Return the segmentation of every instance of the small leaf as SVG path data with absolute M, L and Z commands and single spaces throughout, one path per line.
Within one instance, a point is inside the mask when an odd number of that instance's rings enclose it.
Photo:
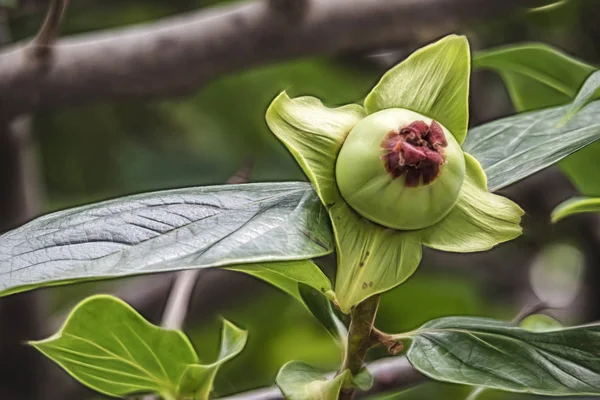
M 583 86 L 580 90 L 575 99 L 571 104 L 569 108 L 565 117 L 565 120 L 569 120 L 582 109 L 591 102 L 600 98 L 600 71 L 596 71 L 587 79 Z
M 505 82 L 517 111 L 521 112 L 561 105 L 571 102 L 586 79 L 596 68 L 573 58 L 548 45 L 531 43 L 517 46 L 511 46 L 484 51 L 475 54 L 473 60 L 473 67 L 495 70 L 500 74 Z
M 138 274 L 222 266 L 235 264 L 306 259 L 330 253 L 333 249 L 333 238 L 324 209 L 309 183 L 288 182 L 281 183 L 231 185 L 173 190 L 132 196 L 46 215 L 0 237 L 0 290 L 4 295 L 42 286 L 68 283 L 80 279 L 103 279 Z
M 600 198 L 582 197 L 576 197 L 567 200 L 557 206 L 553 211 L 551 217 L 552 222 L 555 223 L 569 216 L 581 213 L 596 213 L 600 212 Z
M 522 231 L 520 224 L 521 218 L 524 212 L 517 204 L 506 198 L 488 192 L 483 171 L 475 159 L 469 155 L 465 153 L 466 169 L 465 180 L 455 206 L 442 221 L 422 231 L 423 244 L 429 247 L 443 251 L 464 252 L 486 251 L 499 244 L 513 239 L 521 235 Z
M 479 161 L 487 176 L 490 190 L 495 191 L 520 180 L 557 162 L 588 145 L 600 138 L 600 119 L 596 118 L 600 111 L 600 100 L 590 104 L 561 126 L 561 121 L 568 110 L 567 106 L 521 114 L 497 120 L 471 129 L 463 146 L 464 150 L 472 155 Z
M 343 350 L 346 346 L 346 328 L 333 311 L 329 297 L 335 297 L 330 281 L 315 264 L 307 260 L 300 261 L 253 264 L 229 267 L 228 269 L 249 274 L 265 281 L 289 294 L 305 305 L 308 309 L 332 336 Z
M 309 365 L 298 361 L 293 361 L 284 365 L 280 370 L 276 378 L 276 382 L 287 400 L 338 400 L 342 386 L 350 379 L 350 371 L 346 370 L 342 373 L 331 379 L 326 376 L 327 372 L 316 369 Z
M 388 108 L 405 108 L 422 114 L 439 122 L 449 130 L 460 144 L 464 141 L 467 132 L 468 122 L 468 100 L 470 69 L 470 53 L 469 44 L 466 38 L 461 36 L 451 35 L 437 42 L 422 48 L 415 52 L 404 61 L 393 68 L 386 73 L 365 99 L 365 108 L 369 114 Z
M 198 358 L 187 337 L 180 331 L 168 330 L 152 325 L 127 304 L 113 296 L 100 295 L 87 298 L 75 307 L 58 333 L 45 340 L 29 342 L 31 345 L 58 364 L 81 383 L 103 394 L 120 397 L 136 393 L 158 393 L 166 399 L 174 399 L 178 383 L 187 365 L 198 363 Z
M 549 316 L 542 314 L 535 314 L 527 317 L 521 322 L 520 326 L 524 329 L 535 332 L 542 332 L 553 331 L 562 328 L 562 324 L 553 318 Z
M 298 261 L 266 263 L 248 264 L 232 266 L 226 268 L 231 270 L 248 274 L 260 279 L 286 292 L 301 302 L 304 302 L 298 287 L 300 283 L 314 288 L 322 294 L 332 291 L 331 283 L 318 266 L 308 260 L 301 260 Z
M 217 361 L 208 365 L 200 365 L 196 364 L 187 366 L 180 380 L 178 388 L 178 395 L 190 396 L 194 399 L 201 400 L 208 399 L 213 387 L 214 379 L 221 365 L 238 355 L 245 347 L 247 340 L 247 332 L 238 328 L 227 320 L 223 320 L 223 327 L 220 351 Z
M 406 355 L 413 366 L 424 374 L 436 380 L 516 392 L 526 392 L 535 394 L 557 396 L 580 395 L 600 395 L 600 325 L 590 325 L 539 332 L 534 332 L 502 322 L 483 318 L 449 317 L 430 321 L 418 330 L 402 337 L 413 336 L 413 341 Z

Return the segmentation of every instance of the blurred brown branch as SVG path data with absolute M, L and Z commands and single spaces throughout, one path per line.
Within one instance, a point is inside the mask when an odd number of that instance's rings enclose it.
M 27 44 L 18 44 L 4 50 L 0 55 L 0 117 L 12 117 L 36 110 L 120 97 L 163 96 L 192 92 L 205 82 L 222 74 L 270 62 L 311 55 L 362 49 L 394 43 L 412 37 L 421 42 L 457 29 L 459 24 L 474 19 L 490 18 L 511 12 L 518 8 L 539 5 L 541 0 L 363 0 L 359 1 L 333 0 L 260 1 L 256 0 L 222 6 L 126 28 L 79 35 L 59 40 L 53 47 L 53 61 L 42 81 L 23 72 Z

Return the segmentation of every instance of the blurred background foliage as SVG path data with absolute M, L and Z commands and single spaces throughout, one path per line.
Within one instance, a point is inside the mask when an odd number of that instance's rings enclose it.
M 330 106 L 360 101 L 389 64 L 423 43 L 401 41 L 400 45 L 386 49 L 385 57 L 373 57 L 370 52 L 333 55 L 293 61 L 261 67 L 217 79 L 184 98 L 96 104 L 54 111 L 35 116 L 34 131 L 39 142 L 40 168 L 45 186 L 45 212 L 137 192 L 186 186 L 224 183 L 248 158 L 254 162 L 251 181 L 299 180 L 304 178 L 290 156 L 269 132 L 264 121 L 264 112 L 273 97 L 284 89 L 294 96 L 308 94 L 319 97 Z M 223 395 L 272 384 L 280 365 L 297 358 L 324 369 L 335 369 L 340 360 L 339 352 L 326 333 L 302 307 L 283 293 L 261 283 L 249 301 L 238 302 L 220 313 L 225 317 L 250 331 L 248 346 L 240 356 L 223 367 L 216 384 L 216 394 Z M 518 311 L 519 300 L 500 302 L 490 296 L 478 275 L 497 273 L 480 264 L 478 274 L 441 270 L 425 264 L 407 283 L 383 296 L 377 323 L 385 331 L 399 332 L 414 328 L 432 318 L 451 314 L 488 316 L 510 320 Z M 556 45 L 591 63 L 598 63 L 600 56 L 600 8 L 595 0 L 574 0 L 519 14 L 505 20 L 473 24 L 459 29 L 468 34 L 476 49 L 520 41 L 541 41 Z M 128 25 L 200 9 L 218 1 L 180 0 L 79 0 L 72 2 L 62 29 L 63 35 Z M 473 78 L 484 82 L 475 85 L 473 96 L 477 101 L 473 115 L 473 124 L 513 112 L 504 88 L 497 77 L 484 73 Z M 10 14 L 9 23 L 14 40 L 32 36 L 40 25 L 45 9 L 44 1 L 22 0 L 22 4 Z M 212 315 L 200 324 L 191 322 L 186 329 L 203 360 L 211 360 L 216 356 L 221 316 Z M 115 281 L 49 289 L 54 315 L 60 315 L 88 293 L 109 290 L 120 283 Z M 468 391 L 466 387 L 429 383 L 382 399 L 464 399 Z M 480 398 L 501 399 L 526 397 L 489 392 Z M 563 252 L 569 256 L 577 245 Z M 578 322 L 578 315 L 573 315 L 569 322 Z M 431 40 L 438 34 L 433 30 Z M 527 242 L 515 246 L 528 246 Z

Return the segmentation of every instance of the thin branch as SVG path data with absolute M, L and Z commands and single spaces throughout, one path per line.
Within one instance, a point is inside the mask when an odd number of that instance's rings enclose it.
M 117 98 L 175 95 L 192 92 L 208 81 L 224 74 L 267 63 L 314 55 L 367 49 L 389 45 L 412 38 L 417 42 L 428 41 L 458 29 L 463 23 L 476 19 L 494 18 L 513 12 L 519 8 L 539 5 L 541 0 L 365 0 L 349 2 L 345 0 L 302 0 L 299 7 L 288 0 L 254 0 L 205 9 L 201 11 L 126 28 L 79 35 L 57 41 L 53 47 L 53 64 L 41 83 L 34 85 L 36 78 L 22 72 L 26 45 L 18 44 L 0 53 L 0 116 L 10 117 L 31 111 Z M 44 34 L 41 38 L 51 38 L 52 34 Z
M 170 329 L 182 329 L 187 314 L 193 290 L 202 272 L 200 269 L 191 269 L 176 273 L 173 287 L 167 301 L 161 325 L 165 328 Z M 252 160 L 248 159 L 233 176 L 228 179 L 227 183 L 232 184 L 237 184 L 247 182 L 253 165 Z M 143 397 L 143 400 L 155 400 L 157 396 L 151 395 Z
M 547 303 L 537 300 L 533 302 L 524 306 L 518 314 L 514 318 L 511 322 L 512 325 L 519 325 L 526 318 L 534 314 L 547 310 L 551 308 Z
M 35 72 L 47 72 L 51 63 L 52 53 L 52 47 L 58 36 L 61 22 L 70 0 L 51 0 L 44 22 L 38 33 L 34 38 L 29 45 L 29 49 L 28 58 L 33 65 Z
M 165 308 L 161 325 L 166 328 L 171 329 L 181 329 L 183 325 L 188 309 L 192 293 L 198 279 L 201 273 L 201 269 L 192 269 L 179 272 L 175 275 L 175 280 Z M 227 184 L 237 184 L 247 182 L 253 165 L 252 160 L 246 160 L 236 173 L 228 179 Z
M 44 22 L 40 30 L 32 42 L 33 45 L 40 47 L 47 47 L 51 45 L 57 37 L 61 21 L 65 11 L 69 3 L 69 0 L 51 0 L 49 8 Z

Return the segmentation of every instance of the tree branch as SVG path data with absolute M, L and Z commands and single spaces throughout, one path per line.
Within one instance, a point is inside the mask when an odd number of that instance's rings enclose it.
M 189 93 L 207 81 L 223 74 L 266 63 L 317 54 L 366 49 L 394 43 L 412 37 L 422 42 L 458 29 L 459 24 L 477 18 L 489 18 L 514 11 L 518 7 L 538 6 L 541 0 L 354 0 L 296 0 L 299 4 L 284 0 L 259 1 L 255 0 L 207 9 L 194 13 L 130 27 L 74 36 L 57 41 L 53 49 L 53 64 L 41 83 L 22 71 L 26 45 L 15 45 L 0 54 L 0 116 L 10 117 L 32 111 L 101 100 L 125 97 L 160 96 Z

